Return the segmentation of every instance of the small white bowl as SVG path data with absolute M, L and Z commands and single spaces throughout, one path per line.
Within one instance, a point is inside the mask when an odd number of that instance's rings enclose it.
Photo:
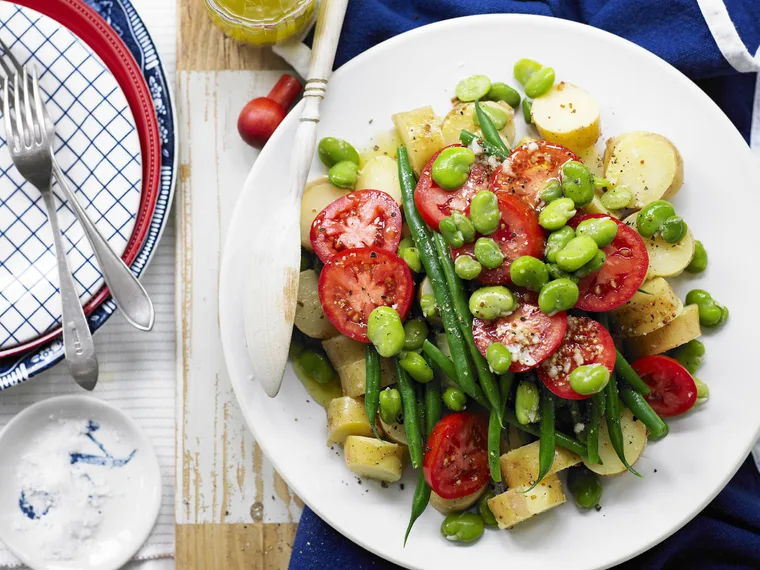
M 155 523 L 161 503 L 161 481 L 159 464 L 152 445 L 140 427 L 116 407 L 89 396 L 62 396 L 45 400 L 29 407 L 12 419 L 0 433 L 0 509 L 0 538 L 23 563 L 35 570 L 116 570 L 124 565 L 144 543 Z M 53 493 L 56 502 L 43 517 L 35 518 L 42 509 L 39 495 L 32 502 L 22 500 L 22 491 L 29 491 L 30 481 L 46 478 L 40 489 L 51 488 L 60 482 L 63 487 L 69 479 L 65 476 L 59 481 L 53 473 L 66 467 L 67 456 L 78 473 L 77 493 L 86 497 L 98 496 L 95 518 L 100 520 L 92 527 L 92 536 L 82 541 L 67 536 L 74 525 L 64 525 L 66 508 L 60 505 L 65 501 Z M 51 539 L 52 527 L 63 529 L 68 538 Z M 39 471 L 30 467 L 49 457 L 49 463 L 43 462 Z M 83 461 L 72 453 L 85 454 L 92 457 Z M 39 477 L 42 472 L 50 473 L 52 477 Z M 63 553 L 55 548 L 65 545 Z

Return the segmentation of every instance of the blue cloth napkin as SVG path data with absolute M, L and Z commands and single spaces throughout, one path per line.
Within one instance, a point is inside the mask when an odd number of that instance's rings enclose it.
M 714 39 L 696 0 L 350 0 L 336 59 L 336 67 L 390 37 L 428 23 L 466 15 L 492 13 L 519 13 L 544 15 L 582 22 L 606 30 L 636 43 L 666 60 L 695 81 L 723 110 L 749 143 L 757 73 L 738 73 L 726 59 Z M 746 460 L 733 480 L 704 511 L 677 533 L 656 547 L 623 565 L 619 569 L 673 570 L 760 569 L 760 476 L 751 458 Z M 289 570 L 346 569 L 359 570 L 397 568 L 350 542 L 306 508 L 302 516 L 293 549 Z M 760 46 L 760 0 L 726 0 L 725 5 L 739 35 L 750 53 L 755 54 Z M 701 0 L 704 7 L 721 3 L 713 0 Z

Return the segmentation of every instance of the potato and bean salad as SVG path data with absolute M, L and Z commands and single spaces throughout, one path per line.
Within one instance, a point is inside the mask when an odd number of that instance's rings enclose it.
M 556 82 L 554 69 L 524 58 L 514 65 L 512 85 L 479 74 L 459 81 L 450 111 L 442 119 L 428 106 L 392 116 L 400 144 L 395 152 L 363 159 L 349 142 L 328 136 L 319 142 L 319 158 L 329 171 L 306 187 L 302 208 L 302 266 L 291 358 L 301 380 L 327 411 L 327 444 L 343 445 L 346 467 L 356 475 L 395 483 L 407 465 L 419 471 L 406 536 L 429 503 L 444 515 L 440 533 L 448 540 L 469 543 L 479 540 L 486 527 L 505 529 L 566 502 L 565 488 L 582 508 L 593 508 L 601 502 L 603 477 L 632 472 L 647 443 L 668 435 L 667 418 L 686 413 L 708 400 L 708 386 L 694 376 L 706 352 L 700 337 L 702 327 L 721 327 L 729 310 L 708 292 L 697 288 L 680 300 L 667 279 L 686 271 L 697 275 L 707 269 L 708 254 L 670 200 L 683 187 L 684 163 L 677 149 L 664 135 L 648 132 L 621 133 L 608 139 L 602 155 L 596 150 L 601 134 L 599 105 L 587 91 L 566 81 Z M 515 144 L 516 122 L 523 120 L 531 134 Z

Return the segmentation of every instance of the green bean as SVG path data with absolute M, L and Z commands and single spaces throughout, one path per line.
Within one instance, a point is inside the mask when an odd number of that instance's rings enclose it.
M 533 98 L 539 97 L 547 93 L 553 86 L 555 78 L 555 73 L 552 67 L 544 67 L 531 75 L 524 85 L 526 96 Z
M 575 204 L 571 198 L 560 198 L 549 203 L 539 214 L 539 225 L 545 229 L 552 231 L 561 229 L 576 213 Z
M 474 229 L 481 234 L 485 235 L 489 235 L 496 231 L 499 225 L 501 218 L 501 213 L 499 207 L 499 202 L 496 196 L 493 192 L 486 190 L 481 190 L 474 195 L 470 204 L 470 216 Z
M 651 407 L 644 397 L 629 386 L 623 383 L 620 388 L 620 395 L 624 403 L 633 414 L 637 418 L 650 430 L 650 438 L 656 440 L 661 439 L 667 435 L 669 430 L 668 426 Z
M 367 324 L 367 336 L 372 343 L 377 349 L 380 355 L 387 358 L 396 355 L 404 348 L 405 338 L 404 327 L 398 314 L 393 308 L 386 306 L 378 306 L 370 314 Z
M 405 337 L 404 350 L 409 351 L 416 351 L 422 348 L 422 344 L 429 334 L 428 328 L 424 321 L 417 319 L 410 319 L 404 325 Z
M 563 226 L 563 227 L 551 233 L 546 240 L 545 255 L 548 262 L 555 263 L 556 259 L 556 254 L 566 246 L 575 236 L 575 232 L 573 228 L 569 226 Z
M 512 363 L 512 359 L 511 354 L 507 348 L 502 344 L 498 342 L 493 342 L 488 348 L 486 352 L 486 359 L 493 372 L 500 375 L 507 373 Z
M 618 223 L 611 219 L 607 218 L 589 218 L 579 223 L 576 229 L 576 235 L 587 235 L 594 240 L 599 248 L 605 247 L 611 243 L 617 235 L 618 227 Z
M 595 473 L 582 466 L 570 468 L 568 475 L 568 488 L 575 498 L 577 505 L 583 508 L 591 508 L 596 506 L 601 498 L 603 490 L 600 477 Z
M 445 190 L 454 190 L 460 187 L 468 180 L 472 164 L 475 162 L 476 158 L 472 150 L 465 147 L 449 147 L 444 149 L 439 153 L 432 166 L 431 173 L 431 177 L 439 186 Z
M 580 365 L 572 371 L 569 376 L 569 383 L 572 389 L 579 394 L 586 395 L 591 395 L 596 394 L 602 391 L 608 383 L 610 376 L 610 372 L 607 367 L 601 364 Z
M 515 378 L 515 374 L 511 372 L 507 372 L 499 376 L 500 395 L 502 399 L 502 406 L 505 410 L 512 390 L 512 386 Z
M 441 533 L 448 541 L 469 543 L 478 540 L 482 535 L 484 531 L 484 522 L 480 515 L 472 512 L 461 512 L 448 514 L 441 525 Z
M 433 288 L 435 299 L 439 309 L 456 370 L 456 379 L 461 388 L 472 397 L 477 399 L 476 385 L 467 353 L 467 347 L 454 309 L 450 291 L 438 258 L 431 234 L 416 208 L 414 200 L 415 178 L 409 162 L 407 148 L 401 145 L 397 152 L 400 185 L 402 193 L 405 218 L 418 249 L 428 278 Z
M 606 416 L 606 420 L 610 442 L 622 464 L 633 474 L 641 478 L 641 476 L 628 462 L 625 456 L 624 442 L 620 419 L 620 401 L 618 391 L 616 375 L 613 372 L 605 389 Z
M 452 302 L 463 337 L 471 358 L 475 365 L 482 390 L 490 405 L 496 407 L 500 425 L 503 425 L 501 411 L 498 404 L 500 400 L 498 386 L 485 358 L 484 358 L 475 344 L 472 334 L 472 322 L 463 286 L 455 272 L 450 252 L 439 236 L 435 236 L 434 241 L 448 287 L 451 294 Z
M 603 206 L 609 210 L 618 210 L 626 208 L 629 206 L 633 199 L 633 195 L 629 189 L 622 187 L 616 187 L 606 192 L 601 196 L 600 200 Z
M 575 438 L 567 435 L 560 431 L 556 431 L 556 444 L 583 457 L 587 456 L 587 448 Z M 538 437 L 541 431 L 531 424 L 525 425 L 521 424 L 513 412 L 507 408 L 504 413 L 504 421 L 512 425 L 525 432 Z
M 707 291 L 700 289 L 695 289 L 686 294 L 685 304 L 696 304 L 698 308 L 700 324 L 705 327 L 712 328 L 722 325 L 726 322 L 729 313 L 727 308 L 716 301 Z
M 598 251 L 598 247 L 595 241 L 590 237 L 586 235 L 579 235 L 574 238 L 561 250 L 556 255 L 556 262 L 560 269 L 569 272 L 573 272 L 579 270 L 587 263 L 592 260 Z
M 473 141 L 477 141 L 487 155 L 494 156 L 502 160 L 506 159 L 508 157 L 508 153 L 493 145 L 482 138 L 466 130 L 462 130 L 460 134 L 460 141 L 464 146 L 468 146 L 472 145 Z
M 465 243 L 473 242 L 476 234 L 476 229 L 471 220 L 461 212 L 457 210 L 452 210 L 450 217 L 454 224 L 457 230 L 461 235 Z
M 512 281 L 516 286 L 523 287 L 533 291 L 539 292 L 549 281 L 549 275 L 545 264 L 540 260 L 531 256 L 521 256 L 512 262 L 510 269 L 510 277 Z
M 693 339 L 687 343 L 678 347 L 672 351 L 672 356 L 682 364 L 692 375 L 696 373 L 705 355 L 705 347 L 703 343 L 697 339 Z
M 415 352 L 407 352 L 400 360 L 400 364 L 414 380 L 420 383 L 427 383 L 433 380 L 434 376 L 433 370 L 432 370 L 423 357 Z
M 464 102 L 470 102 L 485 97 L 490 91 L 492 84 L 488 77 L 481 75 L 474 75 L 460 81 L 457 85 L 455 91 L 458 99 Z
M 523 117 L 527 125 L 532 125 L 532 101 L 526 98 L 527 99 L 523 99 L 522 104 Z
M 424 396 L 417 399 L 418 414 L 419 426 L 425 425 L 425 440 L 440 416 L 440 399 L 436 406 L 434 393 L 437 383 L 433 382 L 424 386 Z M 422 514 L 425 510 L 429 502 L 431 491 L 424 477 L 422 469 L 420 469 L 417 484 L 412 502 L 412 509 L 404 540 L 404 545 L 415 522 Z M 428 402 L 432 406 L 428 410 Z
M 506 144 L 501 137 L 498 130 L 490 119 L 482 109 L 478 100 L 475 100 L 475 107 L 476 115 L 480 123 L 481 130 L 486 141 L 500 150 L 505 153 L 510 152 Z
M 484 237 L 479 237 L 475 243 L 474 252 L 476 258 L 485 268 L 494 269 L 500 267 L 504 260 L 504 255 L 499 246 L 492 238 Z
M 402 367 L 398 358 L 393 358 L 394 363 L 398 388 L 401 396 L 404 420 L 404 425 L 408 442 L 408 447 L 411 463 L 414 468 L 422 466 L 423 446 L 422 430 L 419 421 L 419 416 L 415 388 L 405 369 Z
M 663 223 L 661 229 L 661 234 L 664 241 L 674 244 L 682 241 L 686 234 L 688 229 L 687 225 L 683 219 L 679 216 L 675 215 L 666 219 Z
M 321 161 L 326 167 L 330 168 L 340 162 L 348 161 L 352 162 L 358 166 L 360 161 L 358 153 L 354 147 L 346 141 L 332 137 L 326 137 L 321 139 L 318 145 L 318 154 Z
M 481 405 L 485 407 L 490 407 L 479 385 L 474 386 L 473 394 L 468 393 L 459 383 L 453 362 L 436 346 L 427 339 L 423 344 L 423 353 L 427 355 L 435 365 L 442 372 L 461 389 Z
M 498 411 L 498 407 L 492 407 L 489 414 L 488 435 L 487 441 L 488 461 L 491 477 L 495 482 L 501 482 L 500 455 L 501 433 L 501 425 Z
M 549 282 L 541 289 L 538 299 L 538 304 L 541 311 L 550 316 L 562 311 L 568 310 L 575 306 L 579 296 L 579 289 L 577 285 L 573 280 L 565 278 L 560 278 Z
M 554 395 L 546 388 L 542 386 L 540 399 L 541 403 L 541 412 L 539 446 L 539 470 L 537 478 L 532 485 L 526 492 L 532 490 L 546 475 L 549 471 L 553 463 L 556 447 L 555 422 L 555 404 Z
M 489 101 L 486 101 L 482 106 L 483 111 L 489 118 L 497 130 L 501 130 L 507 125 L 509 118 L 506 112 L 496 104 Z M 480 122 L 476 113 L 473 117 L 473 122 L 476 126 L 480 126 Z
M 573 424 L 573 431 L 578 439 L 583 443 L 587 443 L 587 422 L 581 409 L 580 402 L 576 400 L 569 401 L 569 407 Z
M 375 419 L 378 413 L 380 392 L 381 381 L 380 358 L 378 352 L 372 344 L 367 344 L 365 348 L 366 381 L 365 398 L 365 410 L 371 426 L 376 437 L 380 438 L 377 432 Z
M 461 279 L 470 280 L 476 279 L 480 274 L 482 270 L 482 265 L 475 259 L 467 255 L 460 255 L 456 260 L 454 265 L 457 276 L 461 278 Z
M 547 184 L 542 191 L 540 196 L 542 200 L 548 204 L 549 203 L 555 200 L 562 198 L 563 194 L 561 185 L 557 179 L 551 179 Z
M 706 250 L 701 241 L 695 239 L 695 253 L 690 263 L 685 270 L 690 273 L 694 274 L 703 272 L 707 268 L 708 258 Z
M 298 356 L 298 361 L 302 369 L 316 382 L 323 385 L 328 383 L 335 379 L 337 374 L 331 363 L 327 357 L 321 350 L 310 348 L 305 348 Z
M 491 101 L 504 101 L 511 107 L 515 109 L 519 106 L 521 99 L 519 92 L 505 83 L 501 82 L 495 82 L 497 83 L 492 83 L 491 88 L 485 98 Z
M 532 75 L 539 71 L 542 67 L 542 65 L 534 60 L 524 58 L 517 61 L 514 66 L 513 71 L 515 79 L 524 87 Z
M 387 388 L 380 391 L 379 398 L 379 410 L 382 421 L 388 424 L 400 423 L 402 416 L 402 406 L 400 392 L 395 388 Z
M 301 247 L 300 270 L 302 272 L 311 268 L 313 263 L 312 256 L 308 251 Z
M 540 397 L 538 388 L 535 383 L 526 379 L 522 379 L 518 384 L 515 399 L 515 414 L 520 426 L 524 426 L 538 421 L 540 417 Z
M 353 189 L 355 186 L 358 179 L 358 166 L 356 163 L 348 161 L 343 161 L 337 163 L 331 167 L 328 172 L 328 178 L 331 183 L 339 188 L 348 189 Z
M 637 231 L 644 237 L 651 237 L 661 229 L 665 221 L 672 216 L 675 216 L 675 210 L 670 202 L 663 200 L 656 200 L 644 206 L 638 213 L 636 219 Z
M 423 513 L 428 505 L 431 493 L 431 489 L 425 480 L 424 475 L 422 470 L 420 470 L 416 487 L 412 502 L 412 509 L 409 522 L 405 533 L 404 542 L 404 548 L 413 525 L 416 521 Z
M 466 408 L 467 396 L 462 390 L 456 387 L 448 387 L 443 394 L 443 402 L 449 409 L 455 412 L 461 411 Z
M 630 365 L 620 351 L 616 351 L 615 373 L 619 375 L 626 383 L 639 393 L 644 395 L 649 394 L 650 389 L 647 385 Z
M 492 286 L 481 288 L 475 291 L 471 296 L 468 303 L 469 311 L 473 316 L 485 320 L 494 320 L 504 316 L 508 316 L 516 310 L 518 304 L 511 292 L 505 286 Z
M 441 384 L 437 381 L 424 384 L 425 408 L 425 438 L 426 440 L 441 417 L 442 409 L 442 403 Z
M 483 521 L 486 526 L 495 527 L 499 525 L 488 504 L 488 501 L 496 495 L 493 491 L 488 491 L 481 496 L 481 497 L 478 501 L 478 512 L 483 520 Z
M 588 400 L 589 414 L 589 421 L 587 429 L 587 441 L 588 459 L 591 464 L 601 464 L 601 460 L 599 456 L 598 439 L 600 421 L 604 417 L 605 411 L 605 394 L 602 391 Z

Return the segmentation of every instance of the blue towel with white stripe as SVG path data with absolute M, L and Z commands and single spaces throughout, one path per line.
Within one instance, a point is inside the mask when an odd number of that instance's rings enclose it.
M 537 14 L 582 22 L 618 35 L 642 46 L 670 63 L 692 79 L 719 105 L 760 157 L 760 57 L 752 57 L 760 52 L 760 0 L 376 0 L 350 0 L 336 60 L 338 66 L 371 47 L 395 35 L 435 21 L 474 14 L 501 13 Z M 752 458 L 748 458 L 730 483 L 706 509 L 682 529 L 651 550 L 617 568 L 623 569 L 672 570 L 760 569 L 760 476 Z M 350 542 L 306 508 L 301 518 L 290 564 L 290 570 L 345 569 L 359 570 L 397 568 Z

